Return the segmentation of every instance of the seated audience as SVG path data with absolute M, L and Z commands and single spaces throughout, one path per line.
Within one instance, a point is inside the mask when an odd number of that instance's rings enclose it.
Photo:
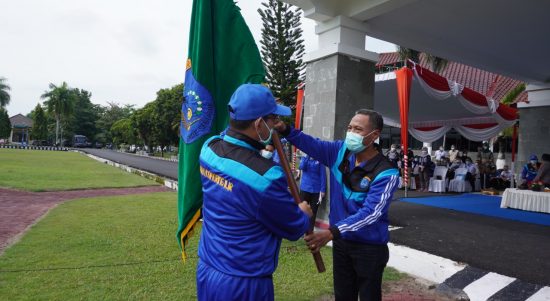
M 448 157 L 448 155 L 445 151 L 443 146 L 439 146 L 441 147 L 435 152 L 435 161 L 438 166 L 444 165 L 444 161 L 443 163 L 444 158 Z
M 550 154 L 543 154 L 542 157 L 542 164 L 538 170 L 536 177 L 534 179 L 535 182 L 542 182 L 542 183 L 545 187 L 550 188 Z
M 539 169 L 541 164 L 538 161 L 538 157 L 535 154 L 531 155 L 530 160 L 527 164 L 524 165 L 521 175 L 522 183 L 523 186 L 528 187 L 529 187 L 535 178 Z
M 399 162 L 400 156 L 399 152 L 395 144 L 392 144 L 390 148 L 386 153 L 386 157 L 387 157 L 389 161 L 391 161 L 394 166 L 395 167 L 399 166 L 397 164 L 398 160 Z
M 498 176 L 492 178 L 491 181 L 491 187 L 495 188 L 497 190 L 503 190 L 510 187 L 511 180 L 513 175 L 511 171 L 509 171 L 508 165 L 505 165 L 502 170 L 499 174 Z

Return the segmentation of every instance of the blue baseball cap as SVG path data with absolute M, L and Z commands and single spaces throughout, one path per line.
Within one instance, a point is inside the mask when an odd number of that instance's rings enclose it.
M 265 86 L 258 84 L 243 84 L 234 92 L 229 102 L 228 107 L 230 114 L 230 118 L 234 120 L 254 120 L 258 118 L 272 114 L 287 116 L 291 115 L 291 110 L 289 107 L 277 104 L 271 91 Z
M 533 161 L 538 161 L 538 157 L 534 154 L 533 153 L 530 157 L 530 160 Z

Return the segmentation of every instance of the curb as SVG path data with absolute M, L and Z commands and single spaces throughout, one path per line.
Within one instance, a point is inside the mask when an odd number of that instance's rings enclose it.
M 0 145 L 0 148 L 9 149 L 15 149 L 34 150 L 39 150 L 58 151 L 69 151 L 69 148 L 63 147 L 43 146 L 28 146 L 10 145 Z
M 98 157 L 94 155 L 88 154 L 84 152 L 76 150 L 73 151 L 81 153 L 95 160 L 108 165 L 124 170 L 124 171 L 138 175 L 154 181 L 165 186 L 166 187 L 171 189 L 177 191 L 178 186 L 178 182 L 161 176 L 156 174 L 141 170 L 122 164 L 113 161 Z
M 177 159 L 171 159 L 160 157 L 151 156 L 134 153 L 121 151 L 120 150 L 116 150 L 116 152 L 127 154 L 135 156 L 143 157 L 148 158 L 159 160 L 174 162 L 178 162 L 180 161 L 176 158 Z
M 427 280 L 436 284 L 436 291 L 448 296 L 454 300 L 516 300 L 541 301 L 550 301 L 550 287 L 528 283 L 515 278 L 483 270 L 428 253 L 392 243 L 388 243 L 390 258 L 387 265 L 416 278 Z

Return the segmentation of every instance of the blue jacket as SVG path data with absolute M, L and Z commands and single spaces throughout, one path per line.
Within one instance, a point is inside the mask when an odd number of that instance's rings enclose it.
M 526 163 L 522 169 L 521 178 L 527 181 L 533 181 L 536 176 L 540 165 L 538 163 L 536 167 L 531 164 L 532 163 Z
M 214 136 L 204 143 L 200 156 L 200 167 L 203 190 L 203 223 L 198 252 L 201 262 L 225 274 L 243 277 L 262 277 L 271 275 L 277 267 L 281 239 L 297 240 L 307 231 L 310 219 L 294 202 L 287 188 L 287 182 L 282 168 L 271 160 L 263 158 L 259 152 L 265 146 L 249 138 L 230 129 L 224 137 Z
M 326 191 L 326 167 L 318 161 L 314 159 L 309 156 L 306 156 L 301 159 L 300 163 L 299 168 L 302 172 L 300 186 L 300 190 L 305 191 L 311 193 L 318 193 Z
M 335 239 L 341 238 L 358 242 L 376 244 L 385 244 L 389 241 L 388 220 L 388 210 L 394 191 L 398 188 L 399 178 L 399 172 L 381 153 L 360 166 L 355 167 L 355 155 L 347 151 L 343 141 L 328 142 L 319 140 L 294 129 L 290 129 L 287 140 L 309 155 L 315 158 L 324 165 L 328 166 L 331 172 L 330 181 L 330 211 L 329 218 L 331 231 Z

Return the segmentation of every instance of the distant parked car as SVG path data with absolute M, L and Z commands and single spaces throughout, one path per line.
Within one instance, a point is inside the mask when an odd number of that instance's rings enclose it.
M 103 143 L 99 142 L 95 142 L 93 145 L 93 147 L 98 149 L 103 148 Z
M 90 147 L 91 145 L 88 141 L 87 137 L 82 135 L 74 135 L 73 137 L 72 146 L 76 148 L 81 148 Z

